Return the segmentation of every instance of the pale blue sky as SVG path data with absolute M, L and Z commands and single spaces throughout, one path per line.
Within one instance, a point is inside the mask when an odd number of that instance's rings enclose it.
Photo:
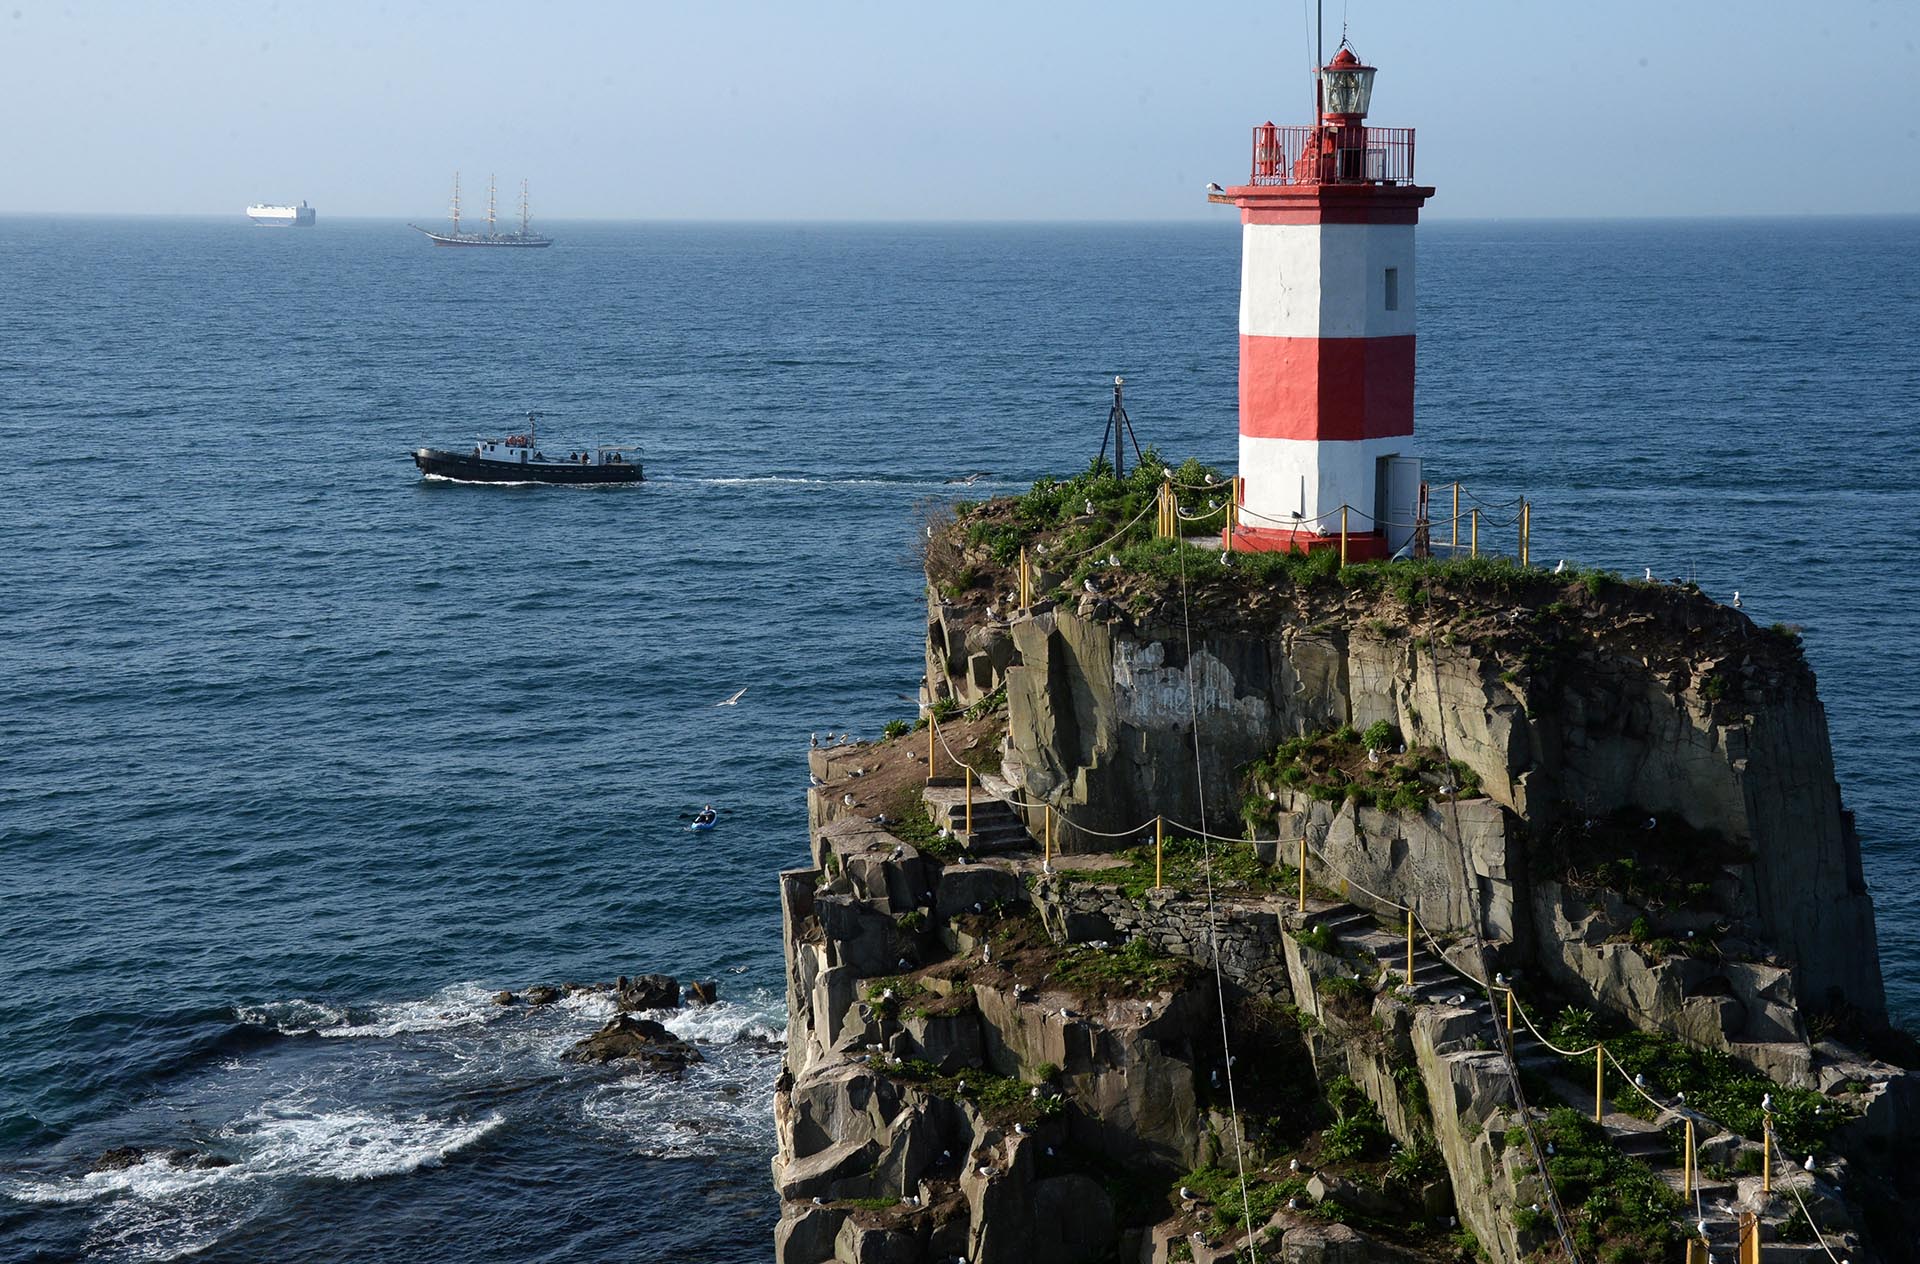
M 490 169 L 506 187 L 530 177 L 539 217 L 626 219 L 1182 219 L 1208 216 L 1201 186 L 1245 178 L 1251 123 L 1306 121 L 1308 47 L 1302 0 L 1267 3 L 577 3 L 370 3 L 347 0 L 178 5 L 0 0 L 0 211 L 234 213 L 251 200 L 311 200 L 325 215 L 442 216 L 455 167 L 477 207 Z M 1418 128 L 1419 178 L 1440 188 L 1430 217 L 1912 212 L 1920 209 L 1920 2 L 1811 3 L 1326 0 L 1330 52 L 1346 13 L 1356 48 L 1380 68 L 1372 122 Z

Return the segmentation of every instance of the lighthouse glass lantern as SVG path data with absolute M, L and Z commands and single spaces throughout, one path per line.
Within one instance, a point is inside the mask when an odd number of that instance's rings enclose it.
M 1343 48 L 1321 72 L 1323 89 L 1323 110 L 1325 114 L 1364 117 L 1368 112 L 1375 68 L 1362 64 L 1350 49 Z

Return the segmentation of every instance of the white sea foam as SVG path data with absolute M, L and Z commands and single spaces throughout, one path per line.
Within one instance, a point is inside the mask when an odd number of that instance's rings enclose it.
M 267 1109 L 236 1126 L 236 1131 L 256 1149 L 246 1166 L 263 1176 L 358 1180 L 397 1175 L 436 1165 L 501 1126 L 505 1119 L 497 1114 L 474 1120 L 436 1120 L 423 1115 L 401 1117 L 351 1111 L 331 1112 Z
M 390 1038 L 401 1035 L 481 1025 L 505 1016 L 505 1007 L 493 1005 L 491 992 L 479 984 L 470 982 L 452 985 L 424 999 L 375 1005 L 361 1021 L 320 1029 L 320 1036 L 334 1038 Z
M 1 1188 L 15 1200 L 33 1203 L 85 1203 L 115 1194 L 149 1200 L 170 1198 L 242 1175 L 239 1165 L 211 1167 L 172 1163 L 164 1154 L 155 1154 L 136 1164 L 111 1170 L 89 1172 L 82 1175 L 42 1179 L 25 1177 Z
M 304 998 L 265 1003 L 261 1005 L 236 1007 L 236 1015 L 241 1021 L 270 1028 L 283 1034 L 297 1035 L 347 1024 L 351 1018 L 346 1007 Z

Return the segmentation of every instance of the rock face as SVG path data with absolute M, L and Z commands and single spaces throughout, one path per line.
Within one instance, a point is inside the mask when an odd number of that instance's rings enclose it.
M 1471 768 L 1488 802 L 1461 808 L 1469 856 L 1436 845 L 1439 822 L 1392 822 L 1366 809 L 1345 819 L 1325 810 L 1305 825 L 1322 842 L 1390 884 L 1382 895 L 1415 901 L 1430 924 L 1465 930 L 1471 921 L 1464 894 L 1481 887 L 1482 931 L 1496 939 L 1520 939 L 1535 902 L 1527 879 L 1539 833 L 1574 812 L 1599 818 L 1622 810 L 1669 815 L 1751 851 L 1735 916 L 1790 970 L 1802 1004 L 1885 1014 L 1871 904 L 1862 878 L 1858 848 L 1835 784 L 1824 713 L 1805 665 L 1735 613 L 1678 594 L 1626 612 L 1597 607 L 1583 616 L 1605 632 L 1564 638 L 1546 665 L 1503 650 L 1497 640 L 1458 641 L 1361 624 L 1283 624 L 1260 632 L 1195 630 L 1190 698 L 1182 631 L 1049 609 L 1005 629 L 1009 747 L 1027 797 L 1052 804 L 1065 850 L 1105 846 L 1091 831 L 1122 831 L 1158 816 L 1189 824 L 1200 820 L 1199 784 L 1215 820 L 1238 809 L 1237 771 L 1286 739 L 1379 721 Z M 1196 710 L 1205 736 L 1203 777 L 1196 778 L 1189 724 Z M 1413 866 L 1394 871 L 1394 853 Z
M 1575 1104 L 1593 1085 L 1501 1025 L 1494 971 L 1630 1026 L 1724 1053 L 1851 1115 L 1832 1143 L 1851 1189 L 1898 1179 L 1866 1162 L 1920 1120 L 1920 1094 L 1901 1070 L 1812 1035 L 1839 1014 L 1871 1027 L 1885 1012 L 1871 912 L 1811 676 L 1793 644 L 1681 589 L 1614 584 L 1608 592 L 1540 577 L 1425 604 L 1386 586 L 1369 597 L 1253 594 L 1185 629 L 1109 583 L 1077 604 L 1009 610 L 930 575 L 926 696 L 971 704 L 1006 692 L 1000 767 L 1035 836 L 1050 826 L 1057 852 L 973 855 L 896 821 L 900 774 L 927 770 L 922 740 L 813 752 L 809 867 L 781 874 L 790 1028 L 776 1104 L 780 1263 L 1230 1261 L 1254 1243 L 1263 1258 L 1308 1262 L 1460 1259 L 1456 1225 L 1496 1264 L 1519 1264 L 1549 1246 L 1556 1163 L 1537 1135 L 1549 1118 L 1535 1094 Z M 1282 778 L 1278 744 L 1380 724 L 1438 775 L 1408 803 Z M 1216 834 L 1254 828 L 1257 869 L 1160 886 L 1153 858 L 1117 856 L 1157 817 L 1177 839 L 1205 819 Z M 1799 1183 L 1829 1246 L 1856 1260 L 1897 1259 L 1913 1233 L 1897 1212 L 1867 1240 L 1860 1198 L 1812 1177 Z M 1670 1179 L 1657 1126 L 1609 1115 L 1604 1137 L 1651 1187 Z M 1747 1164 L 1756 1147 L 1702 1115 L 1701 1161 L 1719 1171 Z M 1758 1192 L 1729 1178 L 1705 1195 L 1710 1220 Z M 1228 1205 L 1244 1170 L 1265 1221 Z M 1616 1233 L 1598 1190 L 1587 1229 Z M 1302 860 L 1312 897 L 1275 877 Z M 1409 963 L 1402 908 L 1423 932 Z M 1766 1233 L 1786 1228 L 1787 1209 L 1773 1205 Z M 1608 1238 L 1596 1257 L 1633 1257 Z M 967 749 L 992 753 L 976 726 Z

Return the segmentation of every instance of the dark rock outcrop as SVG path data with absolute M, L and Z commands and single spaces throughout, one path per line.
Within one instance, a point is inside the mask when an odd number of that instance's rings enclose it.
M 672 1034 L 666 1027 L 657 1021 L 621 1013 L 592 1035 L 578 1042 L 562 1056 L 567 1060 L 584 1063 L 605 1063 L 624 1058 L 634 1059 L 653 1069 L 677 1071 L 704 1059 L 696 1047 Z

